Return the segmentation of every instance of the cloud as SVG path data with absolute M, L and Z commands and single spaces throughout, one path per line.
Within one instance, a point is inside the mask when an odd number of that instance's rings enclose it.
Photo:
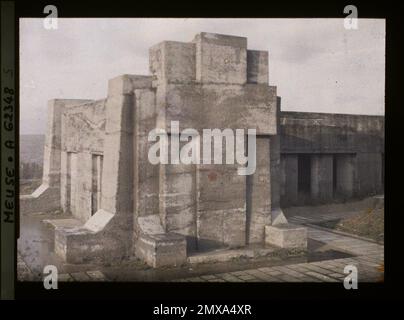
M 25 18 L 20 20 L 20 127 L 22 133 L 44 133 L 46 125 L 46 112 L 47 100 L 54 98 L 70 98 L 99 99 L 107 96 L 107 80 L 121 74 L 148 74 L 148 48 L 163 40 L 191 41 L 196 33 L 201 31 L 235 35 L 247 37 L 249 49 L 269 51 L 270 84 L 278 87 L 278 95 L 282 96 L 282 110 L 351 113 L 384 114 L 385 21 L 376 19 L 359 19 L 359 30 L 344 30 L 342 19 L 153 19 L 149 18 L 133 19 L 59 19 L 59 28 L 55 30 L 44 30 L 41 19 Z

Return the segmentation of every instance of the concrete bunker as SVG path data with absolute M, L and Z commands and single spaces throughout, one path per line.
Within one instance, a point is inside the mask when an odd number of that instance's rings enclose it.
M 384 192 L 383 182 L 384 168 L 384 117 L 377 116 L 288 112 L 282 111 L 280 115 L 280 148 L 281 160 L 280 172 L 281 206 L 312 205 L 338 201 L 344 201 L 354 198 L 361 198 L 382 193 Z
M 46 139 L 43 185 L 30 197 L 21 198 L 21 207 L 30 210 L 49 210 L 58 209 L 71 214 L 71 219 L 53 219 L 56 253 L 68 262 L 115 261 L 135 256 L 154 267 L 182 265 L 194 253 L 219 247 L 238 248 L 250 245 L 269 245 L 283 249 L 305 250 L 307 246 L 306 228 L 290 225 L 281 210 L 281 200 L 285 205 L 299 204 L 299 194 L 304 193 L 312 200 L 329 201 L 334 197 L 334 189 L 348 197 L 378 189 L 377 180 L 362 180 L 362 173 L 358 173 L 358 164 L 366 161 L 376 169 L 378 162 L 374 152 L 368 148 L 360 151 L 363 157 L 333 155 L 341 152 L 358 154 L 357 143 L 343 144 L 339 151 L 327 147 L 333 139 L 324 139 L 313 148 L 322 136 L 311 136 L 313 124 L 303 116 L 304 133 L 294 120 L 302 115 L 280 112 L 280 99 L 276 93 L 276 87 L 269 85 L 268 52 L 247 49 L 247 38 L 207 33 L 200 33 L 190 42 L 165 41 L 150 48 L 149 57 L 150 75 L 123 75 L 109 80 L 107 98 L 100 100 L 53 100 L 49 102 L 48 130 Z M 148 151 L 152 143 L 147 138 L 152 129 L 163 129 L 170 134 L 171 121 L 178 121 L 181 129 L 192 128 L 200 132 L 206 128 L 255 129 L 257 133 L 256 148 L 256 172 L 248 176 L 237 175 L 238 164 L 153 164 L 148 161 Z M 357 125 L 362 119 L 353 121 L 348 117 L 346 129 L 343 134 L 352 136 L 352 124 Z M 382 129 L 381 121 L 369 120 L 369 126 L 378 125 L 374 135 L 378 136 Z M 373 158 L 363 156 L 371 153 Z

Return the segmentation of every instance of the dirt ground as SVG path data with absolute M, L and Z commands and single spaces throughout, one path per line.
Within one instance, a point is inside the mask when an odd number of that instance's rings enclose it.
M 69 216 L 60 212 L 50 213 L 22 214 L 20 222 L 21 234 L 18 244 L 18 250 L 21 257 L 25 262 L 33 275 L 34 279 L 41 279 L 44 266 L 50 264 L 56 265 L 61 273 L 80 272 L 84 270 L 100 270 L 110 279 L 114 281 L 165 281 L 179 278 L 219 272 L 227 272 L 246 269 L 303 262 L 319 261 L 349 257 L 347 253 L 330 248 L 324 243 L 309 239 L 307 255 L 286 257 L 271 257 L 254 260 L 241 259 L 220 263 L 209 263 L 197 265 L 185 265 L 180 268 L 170 268 L 159 270 L 155 270 L 136 259 L 110 265 L 73 265 L 65 263 L 53 253 L 54 240 L 52 232 L 41 222 L 46 219 L 69 218 Z M 333 204 L 325 206 L 292 208 L 285 210 L 290 213 L 294 211 L 302 213 L 306 212 L 312 215 L 319 215 L 329 212 L 355 211 L 353 215 L 326 227 L 336 228 L 339 224 L 347 232 L 357 232 L 369 237 L 366 231 L 379 235 L 384 226 L 384 214 L 383 209 L 369 212 L 364 209 L 371 207 L 371 202 L 365 200 L 351 203 L 339 204 Z M 20 186 L 26 195 L 30 193 L 41 183 L 37 180 Z
M 343 219 L 324 222 L 318 224 L 321 226 L 349 233 L 360 236 L 369 238 L 381 243 L 385 242 L 384 241 L 384 208 L 380 208 L 376 209 L 369 209 L 359 213 L 355 216 L 348 218 Z

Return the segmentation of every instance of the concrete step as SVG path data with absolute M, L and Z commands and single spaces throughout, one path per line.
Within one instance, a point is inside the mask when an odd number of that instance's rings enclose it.
M 73 218 L 67 218 L 65 219 L 46 219 L 42 221 L 42 223 L 51 228 L 54 229 L 62 227 L 63 228 L 71 228 L 83 226 L 83 222 L 77 219 Z
M 196 253 L 191 255 L 187 259 L 190 264 L 208 263 L 217 262 L 227 262 L 234 259 L 246 258 L 249 259 L 262 257 L 269 256 L 277 252 L 278 248 L 270 246 L 267 247 L 255 248 L 227 249 L 220 249 L 212 251 L 200 253 Z

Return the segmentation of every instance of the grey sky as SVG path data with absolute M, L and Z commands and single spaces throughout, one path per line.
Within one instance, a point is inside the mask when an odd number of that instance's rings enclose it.
M 327 112 L 384 115 L 385 47 L 385 20 L 360 19 L 358 30 L 344 30 L 343 19 L 59 19 L 57 30 L 46 30 L 43 26 L 43 19 L 20 19 L 20 129 L 22 134 L 41 134 L 45 132 L 47 116 L 46 112 L 47 100 L 55 98 L 100 99 L 107 97 L 107 80 L 121 74 L 148 74 L 148 47 L 165 40 L 190 42 L 196 33 L 204 31 L 248 37 L 248 49 L 269 50 L 269 68 L 270 84 L 278 86 L 278 95 L 282 97 L 282 109 L 292 111 Z

